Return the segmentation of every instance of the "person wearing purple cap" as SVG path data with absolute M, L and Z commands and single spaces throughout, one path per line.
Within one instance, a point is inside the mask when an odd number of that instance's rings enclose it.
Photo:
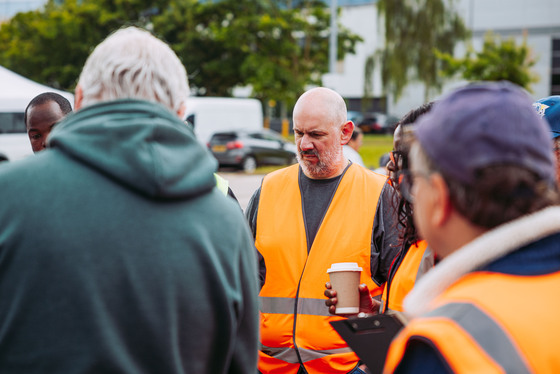
M 556 159 L 556 172 L 557 180 L 560 186 L 560 96 L 556 95 L 540 99 L 533 103 L 533 106 L 539 115 L 547 120 L 549 124 L 554 145 L 554 151 Z
M 401 183 L 408 183 L 414 205 L 414 220 L 420 234 L 431 246 L 441 261 L 421 279 L 404 301 L 404 310 L 412 319 L 393 341 L 388 353 L 384 371 L 401 373 L 498 372 L 517 373 L 560 372 L 560 357 L 558 349 L 560 299 L 557 295 L 560 288 L 560 215 L 559 198 L 555 184 L 553 152 L 547 125 L 533 110 L 532 101 L 521 88 L 506 82 L 472 84 L 457 90 L 436 103 L 431 111 L 420 118 L 414 129 L 411 151 L 411 170 Z

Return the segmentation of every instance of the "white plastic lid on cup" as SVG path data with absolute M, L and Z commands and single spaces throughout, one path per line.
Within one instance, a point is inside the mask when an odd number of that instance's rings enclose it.
M 327 270 L 327 273 L 345 271 L 360 271 L 364 270 L 360 267 L 359 267 L 357 263 L 353 262 L 344 262 L 342 263 L 335 263 L 330 266 L 332 267 Z

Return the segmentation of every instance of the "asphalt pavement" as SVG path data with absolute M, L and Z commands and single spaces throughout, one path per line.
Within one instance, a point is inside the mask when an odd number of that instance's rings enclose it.
M 218 174 L 222 177 L 228 180 L 230 188 L 232 189 L 238 200 L 243 210 L 245 210 L 252 195 L 259 188 L 264 175 L 262 174 L 248 174 L 241 172 L 237 172 L 219 171 Z

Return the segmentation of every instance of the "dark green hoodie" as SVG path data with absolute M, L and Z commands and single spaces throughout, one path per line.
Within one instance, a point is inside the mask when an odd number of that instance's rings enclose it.
M 90 106 L 69 116 L 52 131 L 48 149 L 32 157 L 0 167 L 0 373 L 252 373 L 256 371 L 258 327 L 256 260 L 252 240 L 239 207 L 215 188 L 215 160 L 175 115 L 160 105 L 136 100 L 122 100 Z

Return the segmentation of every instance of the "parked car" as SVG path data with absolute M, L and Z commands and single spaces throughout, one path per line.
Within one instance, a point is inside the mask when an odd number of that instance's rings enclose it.
M 230 166 L 237 167 L 249 173 L 253 173 L 257 166 L 266 165 L 288 165 L 296 163 L 296 146 L 282 138 L 280 134 L 271 130 L 265 129 L 252 131 L 244 130 L 235 130 L 215 133 L 211 136 L 208 146 L 212 153 L 218 161 L 220 166 Z
M 355 125 L 359 127 L 364 133 L 391 134 L 394 132 L 395 126 L 398 121 L 398 117 L 377 112 L 368 112 L 364 113 L 356 112 L 352 112 L 352 117 L 349 111 L 348 119 L 353 121 Z
M 362 113 L 358 111 L 349 110 L 348 112 L 347 110 L 347 119 L 353 122 L 356 126 L 362 121 L 364 117 Z
M 395 116 L 391 115 L 386 115 L 385 121 L 383 123 L 384 133 L 393 134 L 395 130 L 397 123 L 399 120 L 399 118 Z
M 255 131 L 263 128 L 263 112 L 261 102 L 253 98 L 236 98 L 214 97 L 190 97 L 188 101 L 186 116 L 187 121 L 191 124 L 197 139 L 203 144 L 207 144 L 212 134 L 218 132 L 228 131 L 232 129 L 242 128 Z

